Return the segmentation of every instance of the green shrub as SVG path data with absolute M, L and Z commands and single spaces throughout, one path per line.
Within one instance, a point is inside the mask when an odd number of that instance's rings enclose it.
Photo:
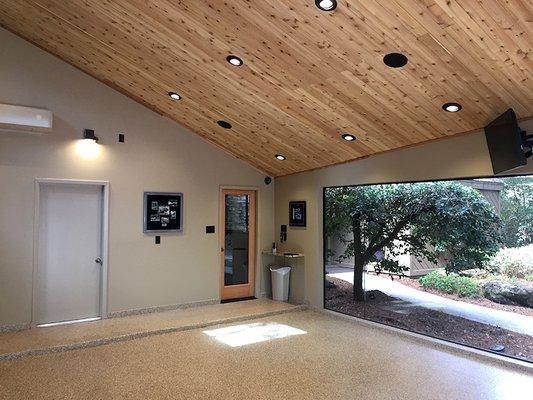
M 489 262 L 491 269 L 500 273 L 508 277 L 520 278 L 524 278 L 528 275 L 533 275 L 533 244 L 515 248 L 505 248 L 500 250 Z
M 456 294 L 461 297 L 473 297 L 471 298 L 479 297 L 480 293 L 480 289 L 477 283 L 472 278 L 456 275 L 458 274 L 447 274 L 442 270 L 438 269 L 431 272 L 419 279 L 420 284 L 425 288 L 431 288 L 445 293 Z

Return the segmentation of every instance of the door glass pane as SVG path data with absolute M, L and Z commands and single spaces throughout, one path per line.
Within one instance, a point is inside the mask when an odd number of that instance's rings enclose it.
M 224 260 L 224 284 L 228 286 L 248 283 L 248 265 L 249 243 L 249 200 L 248 195 L 225 195 L 225 227 Z

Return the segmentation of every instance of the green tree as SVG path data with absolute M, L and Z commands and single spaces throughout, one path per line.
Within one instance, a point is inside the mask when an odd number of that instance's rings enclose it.
M 364 300 L 364 292 L 362 284 L 364 266 L 373 261 L 377 271 L 401 272 L 406 269 L 397 262 L 397 256 L 404 254 L 411 254 L 419 258 L 423 258 L 435 263 L 441 254 L 445 254 L 447 272 L 484 267 L 488 259 L 499 249 L 500 239 L 500 219 L 486 200 L 476 190 L 457 183 L 449 182 L 401 184 L 332 188 L 326 190 L 325 214 L 327 238 L 336 236 L 348 246 L 340 258 L 345 259 L 354 257 L 354 299 Z
M 501 217 L 503 221 L 503 227 L 502 234 L 505 247 L 513 247 L 524 246 L 533 243 L 533 177 L 529 176 L 522 176 L 520 177 L 511 177 L 499 179 L 504 185 L 501 195 Z

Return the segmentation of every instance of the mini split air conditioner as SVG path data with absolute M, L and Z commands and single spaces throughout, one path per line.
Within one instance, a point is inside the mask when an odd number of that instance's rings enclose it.
M 0 130 L 18 132 L 50 132 L 52 128 L 53 116 L 52 112 L 48 110 L 30 107 L 4 104 L 0 104 Z

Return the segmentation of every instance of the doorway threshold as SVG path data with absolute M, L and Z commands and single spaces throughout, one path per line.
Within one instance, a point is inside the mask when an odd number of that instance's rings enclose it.
M 257 298 L 253 296 L 249 296 L 249 297 L 238 298 L 234 299 L 229 299 L 221 300 L 221 304 L 237 302 L 244 301 L 252 300 L 256 300 Z
M 87 318 L 75 320 L 64 321 L 49 323 L 39 324 L 35 327 L 40 328 L 57 326 L 74 324 L 79 323 L 101 320 L 101 317 L 90 317 L 92 318 Z

